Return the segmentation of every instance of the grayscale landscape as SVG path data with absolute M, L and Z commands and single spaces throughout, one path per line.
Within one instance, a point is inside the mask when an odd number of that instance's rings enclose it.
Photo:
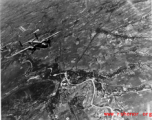
M 1 97 L 2 113 L 1 111 L 2 120 L 152 120 L 152 104 L 152 47 L 151 0 L 1 0 Z M 123 116 L 116 116 L 120 113 L 139 113 L 135 116 L 128 116 L 124 114 Z M 107 116 L 103 113 L 115 113 L 115 116 Z M 36 39 L 41 47 L 34 47 Z M 43 39 L 47 46 L 46 48 L 42 47 Z M 52 37 L 47 39 L 47 37 L 55 33 L 58 33 Z M 145 117 L 143 113 L 149 113 Z M 28 41 L 33 39 L 31 43 Z

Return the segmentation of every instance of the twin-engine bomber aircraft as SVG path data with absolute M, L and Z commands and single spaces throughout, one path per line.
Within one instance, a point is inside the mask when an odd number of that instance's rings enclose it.
M 39 42 L 38 37 L 36 33 L 37 32 L 34 32 L 35 38 L 24 43 L 23 44 L 19 41 L 20 46 L 22 47 L 26 44 L 27 44 L 31 45 L 27 47 L 22 50 L 19 51 L 9 57 L 6 58 L 11 58 L 25 51 L 30 50 L 32 54 L 37 50 L 40 50 L 42 48 L 47 48 L 51 46 L 52 41 L 51 37 L 52 38 L 59 34 L 61 32 L 59 31 L 45 38 L 40 41 Z

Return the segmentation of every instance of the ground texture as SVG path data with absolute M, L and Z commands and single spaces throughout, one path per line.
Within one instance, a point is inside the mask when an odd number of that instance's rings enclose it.
M 7 49 L 1 52 L 1 56 L 2 78 L 1 82 L 2 94 L 2 118 L 5 120 L 87 120 L 108 120 L 112 119 L 133 120 L 150 120 L 150 118 L 142 115 L 143 112 L 152 112 L 152 94 L 151 90 L 152 80 L 152 60 L 151 15 L 151 0 L 91 0 L 93 1 L 85 0 L 84 1 L 76 0 L 2 0 L 1 19 L 1 41 L 2 47 L 6 46 Z M 39 50 L 32 54 L 28 51 L 11 58 L 7 58 L 13 54 L 29 46 L 27 44 L 22 47 L 20 46 L 18 41 L 24 43 L 34 37 L 33 32 L 38 29 L 39 29 L 38 35 L 40 40 L 56 32 L 61 31 L 57 36 L 53 38 L 51 47 Z M 127 112 L 135 112 L 140 114 L 139 116 L 107 117 L 103 116 L 105 112 L 112 112 L 119 113 L 124 111 Z

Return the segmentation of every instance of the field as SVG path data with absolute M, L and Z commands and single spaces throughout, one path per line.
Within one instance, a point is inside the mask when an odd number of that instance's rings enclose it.
M 101 114 L 107 111 L 118 110 L 122 110 L 126 112 L 135 112 L 141 114 L 145 111 L 149 113 L 152 112 L 152 94 L 151 90 L 152 80 L 152 58 L 151 15 L 151 0 L 82 0 L 84 1 L 76 0 L 6 0 L 2 0 L 1 19 L 1 48 L 7 47 L 1 52 L 1 69 L 2 111 L 2 116 L 4 120 L 58 120 L 65 120 L 69 119 L 76 120 L 92 120 L 103 119 L 112 119 L 112 117 L 104 118 Z M 19 41 L 23 44 L 34 37 L 33 31 L 39 30 L 37 33 L 40 41 L 46 37 L 59 31 L 59 34 L 52 38 L 52 42 L 50 47 L 37 50 L 32 54 L 30 50 L 24 52 L 13 57 L 10 57 L 15 53 L 24 49 L 30 45 L 28 44 L 20 46 Z M 140 116 L 128 117 L 119 118 L 119 119 L 130 120 L 150 120 L 150 117 Z M 57 76 L 63 72 L 68 71 L 69 78 L 66 78 L 66 74 Z M 116 91 L 124 94 L 119 96 L 115 96 Z M 105 93 L 103 85 L 106 85 Z M 100 114 L 96 113 L 100 110 Z M 102 97 L 107 95 L 109 97 Z M 92 106 L 91 109 L 87 107 Z M 127 93 L 124 89 L 127 89 Z

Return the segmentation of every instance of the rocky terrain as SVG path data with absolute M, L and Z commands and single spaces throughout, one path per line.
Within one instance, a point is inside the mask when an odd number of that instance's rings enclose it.
M 151 0 L 91 0 L 31 0 L 2 0 L 1 19 L 1 48 L 4 49 L 1 53 L 1 67 L 2 71 L 1 75 L 2 105 L 2 119 L 5 120 L 100 120 L 138 120 L 149 120 L 152 118 L 141 115 L 145 112 L 152 113 L 152 94 L 151 90 L 152 80 L 152 60 L 151 15 Z M 19 41 L 23 44 L 29 40 L 34 38 L 33 32 L 39 29 L 37 33 L 39 40 L 59 31 L 61 32 L 52 39 L 51 47 L 38 50 L 32 54 L 29 50 L 13 57 L 9 56 L 29 46 L 28 44 L 21 46 Z M 107 112 L 120 113 L 124 111 L 127 112 L 134 112 L 139 113 L 139 116 L 127 116 L 119 117 L 103 116 Z

